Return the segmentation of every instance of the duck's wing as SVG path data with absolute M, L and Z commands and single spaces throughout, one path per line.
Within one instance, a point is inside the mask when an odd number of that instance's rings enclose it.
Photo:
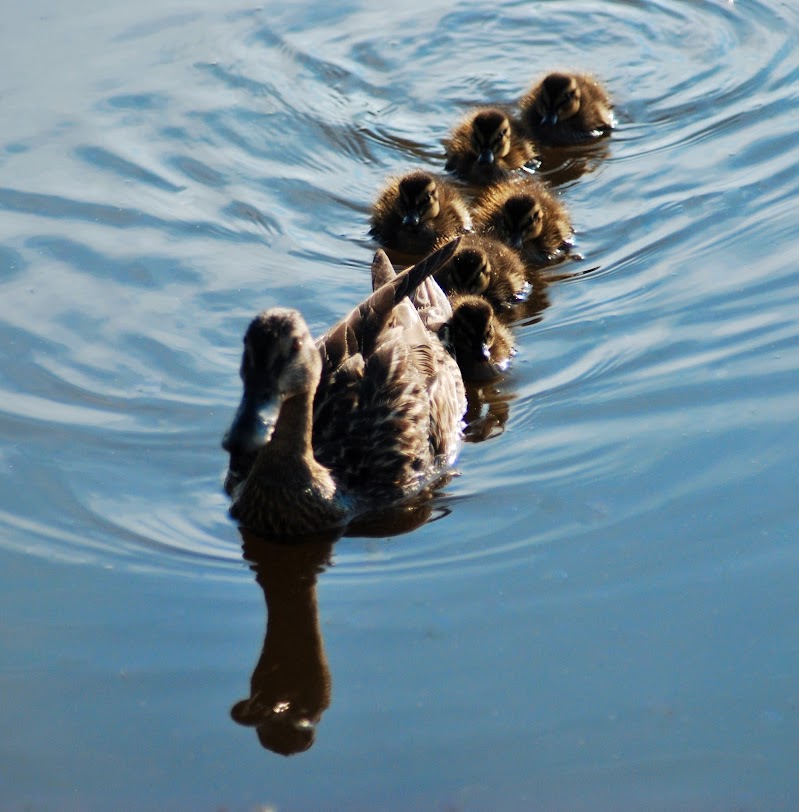
M 373 293 L 383 285 L 394 280 L 398 275 L 384 250 L 380 249 L 375 254 L 371 267 L 372 287 Z
M 460 241 L 456 239 L 413 266 L 387 280 L 364 301 L 316 342 L 323 360 L 323 377 L 332 373 L 348 359 L 357 354 L 368 357 L 378 344 L 378 340 L 396 306 L 451 257 Z M 379 264 L 378 275 L 387 276 L 382 258 L 375 257 Z
M 422 321 L 428 330 L 437 333 L 441 326 L 450 320 L 452 316 L 452 308 L 449 300 L 437 281 L 433 277 L 429 277 L 419 285 L 410 297 L 419 314 Z

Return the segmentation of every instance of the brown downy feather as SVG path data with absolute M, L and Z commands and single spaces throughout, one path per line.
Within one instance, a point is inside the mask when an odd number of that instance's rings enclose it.
M 555 72 L 550 74 L 539 81 L 521 98 L 519 104 L 521 121 L 527 135 L 539 143 L 554 146 L 571 145 L 594 140 L 609 134 L 615 125 L 610 98 L 607 93 L 593 76 L 588 74 Z
M 471 229 L 471 221 L 467 207 L 457 187 L 445 179 L 425 171 L 415 171 L 391 179 L 379 195 L 372 208 L 370 233 L 383 247 L 414 257 L 422 256 L 431 251 L 436 243 L 452 238 Z
M 498 313 L 505 310 L 525 297 L 530 287 L 527 281 L 524 264 L 516 252 L 492 236 L 470 234 L 462 236 L 458 249 L 436 274 L 436 280 L 448 294 L 473 294 L 483 296 Z
M 531 177 L 525 177 L 514 181 L 509 181 L 486 189 L 475 202 L 473 209 L 473 217 L 477 233 L 492 236 L 517 251 L 528 268 L 537 268 L 561 259 L 570 251 L 573 244 L 573 231 L 568 213 L 565 207 L 543 182 Z
M 444 343 L 454 356 L 465 380 L 474 381 L 490 380 L 502 374 L 507 368 L 513 353 L 513 339 L 510 330 L 500 322 L 489 302 L 480 296 L 470 295 L 456 295 L 451 300 L 453 313 L 449 321 L 439 332 Z
M 520 124 L 506 111 L 500 108 L 483 108 L 471 113 L 458 125 L 444 142 L 447 161 L 445 168 L 467 182 L 478 185 L 487 185 L 507 177 L 518 169 L 536 161 L 536 151 L 534 145 L 524 132 Z

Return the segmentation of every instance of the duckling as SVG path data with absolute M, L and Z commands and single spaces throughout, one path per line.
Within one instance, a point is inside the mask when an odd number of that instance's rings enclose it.
M 482 296 L 499 312 L 506 309 L 526 296 L 531 286 L 527 283 L 524 265 L 517 253 L 493 237 L 470 234 L 462 237 L 457 251 L 436 275 L 436 280 L 447 293 L 468 293 Z
M 466 402 L 462 378 L 457 366 L 436 336 L 430 333 L 407 296 L 437 270 L 458 247 L 455 241 L 388 281 L 315 343 L 299 312 L 279 307 L 260 313 L 246 329 L 240 373 L 244 388 L 242 401 L 222 444 L 232 458 L 255 452 L 255 460 L 245 479 L 234 490 L 230 512 L 243 526 L 260 535 L 302 535 L 342 527 L 354 516 L 384 503 L 400 501 L 416 493 L 454 462 L 460 447 Z M 261 410 L 274 403 L 278 411 L 270 437 L 261 435 Z M 388 262 L 381 251 L 375 261 Z
M 507 370 L 514 351 L 512 334 L 508 328 L 499 321 L 491 304 L 479 295 L 456 295 L 451 299 L 452 313 L 450 320 L 438 331 L 442 341 L 454 356 L 465 381 L 481 381 L 492 380 Z
M 385 248 L 397 250 L 413 257 L 420 257 L 431 251 L 438 241 L 452 239 L 459 234 L 471 230 L 471 219 L 466 204 L 457 188 L 449 181 L 425 171 L 413 171 L 402 176 L 390 179 L 374 204 L 372 209 L 370 234 Z
M 533 143 L 526 137 L 520 124 L 501 108 L 485 108 L 472 113 L 458 125 L 444 142 L 447 160 L 445 168 L 467 182 L 479 185 L 486 185 L 506 177 L 515 170 L 535 161 L 536 153 Z
M 518 252 L 528 268 L 540 267 L 564 257 L 570 250 L 573 244 L 573 231 L 568 213 L 565 207 L 543 183 L 531 177 L 526 177 L 515 182 L 508 182 L 486 189 L 474 204 L 473 215 L 477 232 L 497 238 Z
M 609 134 L 615 125 L 611 102 L 607 93 L 594 77 L 588 74 L 554 72 L 550 74 L 533 86 L 520 100 L 521 119 L 529 137 L 543 144 L 554 146 L 570 145 L 593 140 Z

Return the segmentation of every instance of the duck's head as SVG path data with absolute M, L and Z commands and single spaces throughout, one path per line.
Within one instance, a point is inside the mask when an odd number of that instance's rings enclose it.
M 536 100 L 536 111 L 541 117 L 540 125 L 545 126 L 554 125 L 561 121 L 566 120 L 577 114 L 580 108 L 581 96 L 579 87 L 575 77 L 569 74 L 559 73 L 551 73 L 542 82 L 540 92 Z
M 479 112 L 472 121 L 471 143 L 474 154 L 477 155 L 477 163 L 483 165 L 491 165 L 498 159 L 507 156 L 511 147 L 511 125 L 506 115 L 500 111 L 491 109 Z
M 504 204 L 502 208 L 502 226 L 504 230 L 506 243 L 518 251 L 527 242 L 537 239 L 543 231 L 543 211 L 539 202 L 534 195 L 527 193 L 511 196 Z
M 468 295 L 456 302 L 451 319 L 443 329 L 444 333 L 443 338 L 445 344 L 454 355 L 460 366 L 465 369 L 491 361 L 493 350 L 497 336 L 496 316 L 490 303 L 478 296 Z
M 399 184 L 397 205 L 399 213 L 402 217 L 402 226 L 414 228 L 437 217 L 440 211 L 439 191 L 435 178 L 426 172 L 415 172 L 402 178 Z
M 457 252 L 452 258 L 450 274 L 454 289 L 468 293 L 477 294 L 485 292 L 490 284 L 491 276 L 491 268 L 489 259 L 485 252 L 479 248 L 467 247 Z
M 262 415 L 265 409 L 278 406 L 286 398 L 315 390 L 321 373 L 322 361 L 305 321 L 297 311 L 284 308 L 274 308 L 261 313 L 250 323 L 243 340 L 244 346 L 240 370 L 243 387 L 243 396 L 233 422 L 224 437 L 222 447 L 231 454 L 231 459 L 253 455 L 267 440 L 267 425 Z

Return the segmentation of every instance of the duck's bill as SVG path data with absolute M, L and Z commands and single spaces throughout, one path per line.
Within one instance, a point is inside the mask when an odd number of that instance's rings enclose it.
M 268 418 L 269 413 L 274 411 L 277 405 L 271 397 L 265 401 L 260 398 L 256 398 L 245 392 L 232 423 L 224 436 L 222 443 L 223 449 L 230 453 L 231 457 L 253 455 L 267 442 L 271 429 L 271 422 Z

